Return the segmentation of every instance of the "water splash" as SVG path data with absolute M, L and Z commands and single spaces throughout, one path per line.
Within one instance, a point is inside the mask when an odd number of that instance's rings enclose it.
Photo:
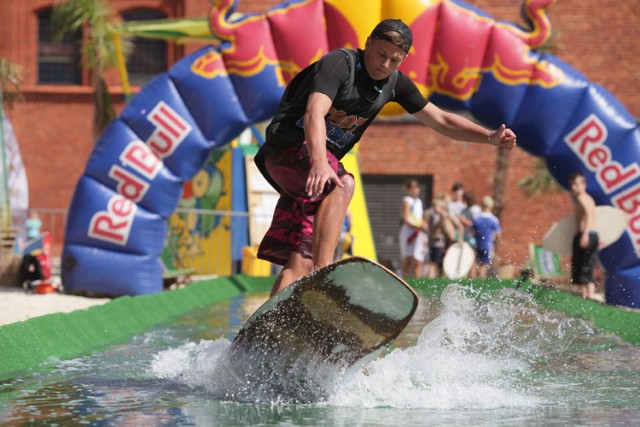
M 489 409 L 508 407 L 528 407 L 542 405 L 546 400 L 526 381 L 534 374 L 532 369 L 535 363 L 550 350 L 561 352 L 578 336 L 593 332 L 583 320 L 568 318 L 557 313 L 545 313 L 528 294 L 512 290 L 502 290 L 493 295 L 480 295 L 472 290 L 458 285 L 449 285 L 441 296 L 442 312 L 423 328 L 415 347 L 396 350 L 390 354 L 373 362 L 361 373 L 355 374 L 346 380 L 339 391 L 331 399 L 330 404 L 372 407 L 386 406 L 409 408 L 430 408 L 435 409 L 466 408 Z
M 305 403 L 323 401 L 334 387 L 342 369 L 313 357 L 302 355 L 294 362 L 290 363 L 291 358 L 278 358 L 271 354 L 244 353 L 230 352 L 231 343 L 226 339 L 222 338 L 214 341 L 202 341 L 198 344 L 189 343 L 177 348 L 164 351 L 156 355 L 151 364 L 151 372 L 158 378 L 174 381 L 192 388 L 201 388 L 218 400 L 228 401 L 262 403 Z
M 545 404 L 545 396 L 536 385 L 535 366 L 566 351 L 577 338 L 594 332 L 586 321 L 544 310 L 528 294 L 515 290 L 503 290 L 481 294 L 470 288 L 453 284 L 445 288 L 433 319 L 422 330 L 413 346 L 396 349 L 361 369 L 346 370 L 308 358 L 302 358 L 297 363 L 284 366 L 275 358 L 264 355 L 238 355 L 232 361 L 229 357 L 230 342 L 225 339 L 188 344 L 156 354 L 149 369 L 155 377 L 204 391 L 217 399 L 226 401 L 284 403 L 324 403 L 334 406 L 417 408 L 429 409 L 458 408 L 493 409 L 498 408 L 533 407 Z

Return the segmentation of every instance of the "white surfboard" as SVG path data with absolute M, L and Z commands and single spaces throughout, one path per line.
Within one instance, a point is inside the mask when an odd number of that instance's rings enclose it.
M 627 228 L 629 217 L 625 211 L 609 206 L 596 206 L 596 218 L 595 229 L 598 233 L 599 237 L 599 249 L 606 247 L 618 240 Z M 572 255 L 572 245 L 573 239 L 577 231 L 577 225 L 574 215 L 569 215 L 551 226 L 543 238 L 543 245 L 545 249 L 566 256 Z
M 475 261 L 475 253 L 472 247 L 467 242 L 456 242 L 447 251 L 443 260 L 443 269 L 446 276 L 451 279 L 459 279 L 465 277 L 471 269 Z

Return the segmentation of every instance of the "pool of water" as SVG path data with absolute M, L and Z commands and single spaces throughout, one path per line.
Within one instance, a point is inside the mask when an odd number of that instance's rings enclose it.
M 51 425 L 174 425 L 235 426 L 375 426 L 387 425 L 416 426 L 436 424 L 477 425 L 607 425 L 640 425 L 640 348 L 628 345 L 614 335 L 595 331 L 589 322 L 544 309 L 525 293 L 509 289 L 478 295 L 466 288 L 451 284 L 437 301 L 423 299 L 411 324 L 386 354 L 362 368 L 347 371 L 318 366 L 305 366 L 305 378 L 286 377 L 290 383 L 252 383 L 229 372 L 225 356 L 231 340 L 243 321 L 263 302 L 267 295 L 242 297 L 187 314 L 173 325 L 156 328 L 133 338 L 129 343 L 74 360 L 53 362 L 49 369 L 0 382 L 0 422 L 4 425 L 42 424 Z M 312 376 L 315 394 L 299 386 L 308 384 Z

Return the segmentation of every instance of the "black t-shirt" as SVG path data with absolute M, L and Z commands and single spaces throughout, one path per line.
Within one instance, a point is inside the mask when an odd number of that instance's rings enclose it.
M 327 126 L 327 148 L 340 159 L 358 142 L 366 129 L 386 103 L 393 101 L 398 102 L 408 113 L 412 114 L 422 109 L 428 102 L 420 93 L 415 84 L 401 72 L 397 71 L 385 80 L 377 81 L 370 78 L 364 66 L 364 52 L 360 50 L 337 49 L 331 52 L 299 73 L 290 83 L 284 93 L 278 111 L 266 132 L 266 144 L 275 147 L 289 147 L 293 145 L 301 145 L 305 140 L 303 120 L 309 95 L 314 92 L 319 92 L 328 96 L 334 102 L 324 120 Z

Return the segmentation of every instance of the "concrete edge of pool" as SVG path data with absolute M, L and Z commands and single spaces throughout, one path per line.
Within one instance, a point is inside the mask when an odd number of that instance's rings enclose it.
M 47 361 L 69 359 L 90 353 L 108 345 L 123 342 L 155 325 L 169 322 L 173 318 L 197 308 L 249 293 L 268 291 L 274 278 L 237 275 L 193 283 L 181 289 L 143 296 L 117 298 L 104 304 L 68 313 L 50 314 L 11 324 L 0 326 L 0 379 L 10 378 L 12 373 L 22 372 L 37 368 Z M 518 287 L 529 292 L 545 308 L 564 312 L 575 317 L 589 318 L 595 327 L 615 333 L 625 341 L 640 346 L 640 313 L 583 299 L 569 293 L 555 289 L 509 280 L 487 279 L 488 280 L 460 281 L 462 285 L 469 285 L 482 292 Z M 408 279 L 409 283 L 422 294 L 438 297 L 451 280 L 445 279 Z

